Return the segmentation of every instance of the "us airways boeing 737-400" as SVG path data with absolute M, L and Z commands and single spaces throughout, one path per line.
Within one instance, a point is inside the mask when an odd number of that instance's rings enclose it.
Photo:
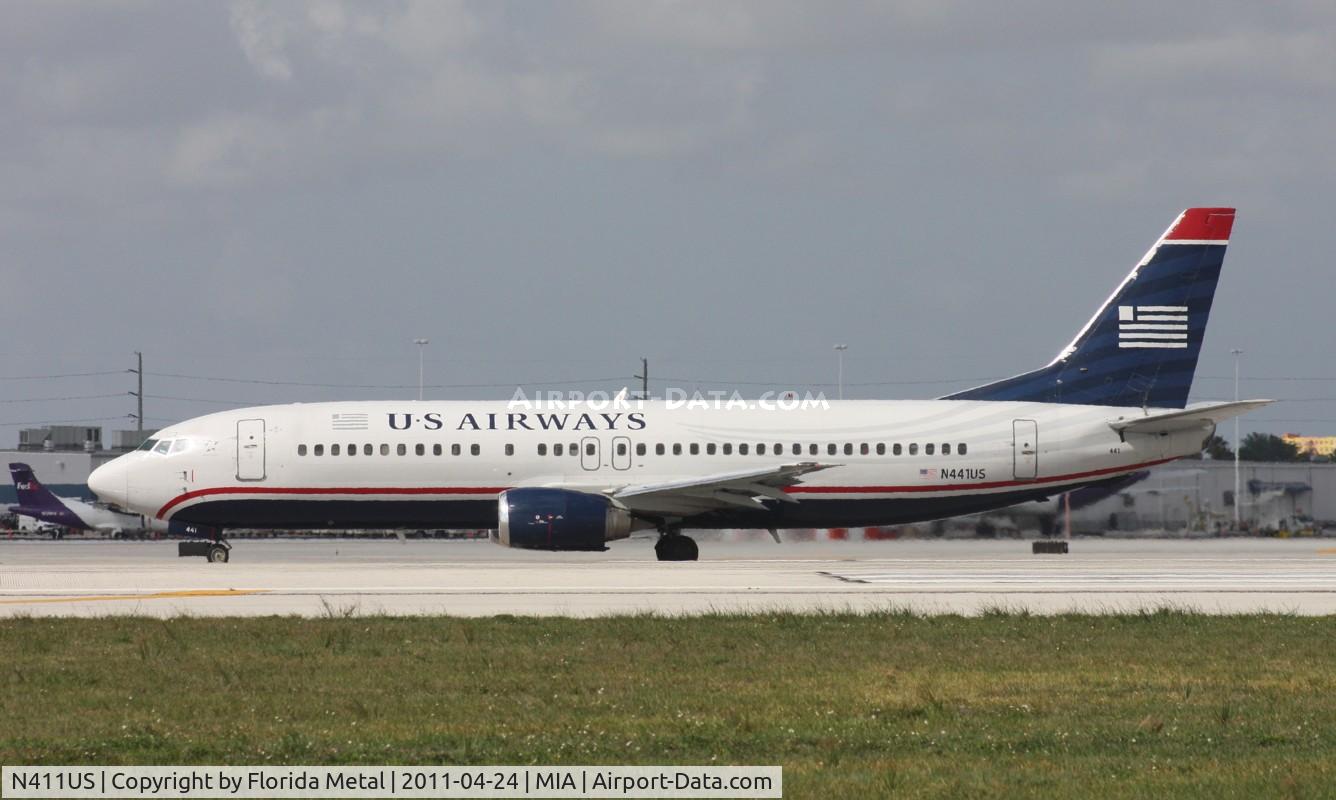
M 101 500 L 169 523 L 172 531 L 214 539 L 211 559 L 227 560 L 226 530 L 240 528 L 488 528 L 502 546 L 551 550 L 598 550 L 638 529 L 658 529 L 660 560 L 695 560 L 698 549 L 683 528 L 808 528 L 893 524 L 985 511 L 1119 479 L 1149 466 L 1197 453 L 1218 423 L 1268 401 L 1186 404 L 1234 216 L 1233 208 L 1196 208 L 1183 211 L 1056 359 L 1034 371 L 930 401 L 838 401 L 814 404 L 681 402 L 351 402 L 263 406 L 213 414 L 170 426 L 135 451 L 96 469 L 88 483 Z

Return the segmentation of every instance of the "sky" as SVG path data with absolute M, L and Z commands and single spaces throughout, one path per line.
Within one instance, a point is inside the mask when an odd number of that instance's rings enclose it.
M 1332 252 L 1336 249 L 1336 5 L 1320 2 L 1121 3 L 797 2 L 178 2 L 22 0 L 0 4 L 0 281 L 10 345 L 0 350 L 0 447 L 14 446 L 19 428 L 56 420 L 133 429 L 134 351 L 144 353 L 146 422 L 151 428 L 229 407 L 275 402 L 416 397 L 420 337 L 428 399 L 510 398 L 515 388 L 593 390 L 636 386 L 641 356 L 649 359 L 652 388 L 838 391 L 836 343 L 845 343 L 845 397 L 928 398 L 1045 364 L 1060 350 L 1183 207 L 1236 206 L 1239 212 L 1194 386 L 1194 400 L 1232 398 L 1233 348 L 1241 348 L 1242 395 L 1285 400 L 1243 419 L 1243 431 L 1336 433 Z

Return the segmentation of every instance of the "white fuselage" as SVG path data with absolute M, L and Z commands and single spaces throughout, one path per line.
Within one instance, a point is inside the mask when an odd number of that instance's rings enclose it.
M 831 401 L 828 406 L 791 410 L 720 408 L 631 401 L 616 407 L 523 408 L 500 402 L 346 402 L 256 407 L 201 417 L 159 431 L 152 448 L 125 455 L 98 469 L 89 484 L 104 501 L 151 518 L 227 528 L 496 527 L 498 494 L 514 487 L 554 487 L 596 493 L 800 462 L 826 465 L 783 490 L 790 501 L 680 515 L 691 527 L 810 527 L 891 524 L 993 509 L 1117 477 L 1146 466 L 1198 452 L 1213 426 L 1162 435 L 1118 434 L 1109 423 L 1146 414 L 1142 409 L 1023 402 L 939 401 Z

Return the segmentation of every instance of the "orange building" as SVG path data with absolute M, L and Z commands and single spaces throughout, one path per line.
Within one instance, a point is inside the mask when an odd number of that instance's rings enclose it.
M 1331 456 L 1336 450 L 1336 436 L 1326 436 L 1320 437 L 1308 436 L 1292 433 L 1284 433 L 1281 438 L 1285 441 L 1296 446 L 1301 453 L 1322 456 Z

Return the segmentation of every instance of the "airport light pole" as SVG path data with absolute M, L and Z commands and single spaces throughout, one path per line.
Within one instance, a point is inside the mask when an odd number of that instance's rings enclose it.
M 1241 449 L 1239 416 L 1235 415 L 1234 422 L 1234 522 L 1235 532 L 1241 528 L 1241 488 L 1240 465 L 1240 449 Z M 1239 402 L 1239 390 L 1240 356 L 1244 353 L 1242 349 L 1235 348 L 1230 351 L 1234 357 L 1234 401 Z
M 837 352 L 838 366 L 838 391 L 837 398 L 843 400 L 843 374 L 844 354 L 848 348 L 848 344 L 836 344 L 833 349 Z
M 142 443 L 144 438 L 143 433 L 143 360 L 141 351 L 134 351 L 137 358 L 137 368 L 129 370 L 137 375 L 137 391 L 130 393 L 137 398 L 137 412 L 135 416 L 137 421 L 137 437 L 136 448 Z
M 424 371 L 423 366 L 424 350 L 426 345 L 429 344 L 429 340 L 425 338 L 416 338 L 412 342 L 417 345 L 419 350 L 419 384 L 418 401 L 423 400 Z

